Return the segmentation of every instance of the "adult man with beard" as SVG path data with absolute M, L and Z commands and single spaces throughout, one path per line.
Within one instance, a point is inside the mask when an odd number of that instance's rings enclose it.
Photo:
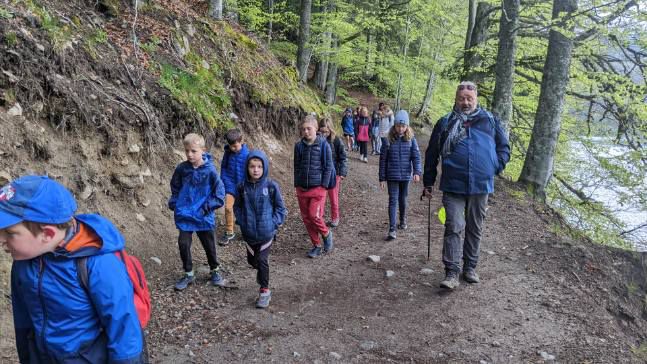
M 442 201 L 446 212 L 446 219 L 443 246 L 443 260 L 446 276 L 439 286 L 450 290 L 459 286 L 459 274 L 461 270 L 461 257 L 463 261 L 462 269 L 463 279 L 469 283 L 478 283 L 480 279 L 476 271 L 483 225 L 487 206 L 488 195 L 494 192 L 494 175 L 501 173 L 510 157 L 510 149 L 508 139 L 497 118 L 478 105 L 477 88 L 473 82 L 463 81 L 457 87 L 453 111 L 441 118 L 434 127 L 425 155 L 425 162 L 423 180 L 425 188 L 422 195 L 431 199 L 434 184 L 437 176 L 437 163 L 441 160 L 441 179 L 439 188 L 443 193 Z M 460 241 L 462 232 L 465 231 L 464 241 Z

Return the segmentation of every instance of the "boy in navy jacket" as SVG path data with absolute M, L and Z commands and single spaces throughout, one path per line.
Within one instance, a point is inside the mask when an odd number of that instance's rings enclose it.
M 284 222 L 287 212 L 277 183 L 269 178 L 269 162 L 265 154 L 259 150 L 253 150 L 249 155 L 246 162 L 246 180 L 237 186 L 237 197 L 234 204 L 234 210 L 236 217 L 236 222 L 240 227 L 247 250 L 247 261 L 257 272 L 257 281 L 260 286 L 259 296 L 256 302 L 256 308 L 267 308 L 270 302 L 271 294 L 269 287 L 269 258 L 270 248 L 278 229 Z
M 124 249 L 124 238 L 112 223 L 99 215 L 91 214 L 74 216 L 77 206 L 73 196 L 64 186 L 44 176 L 23 176 L 0 189 L 0 244 L 12 255 L 11 291 L 17 352 L 21 363 L 147 363 L 144 337 L 134 302 L 133 287 L 124 264 L 114 253 Z M 89 290 L 82 286 L 77 274 L 76 258 L 86 258 Z
M 237 197 L 237 185 L 245 181 L 246 171 L 246 162 L 249 152 L 247 146 L 243 141 L 242 132 L 238 129 L 231 129 L 224 135 L 227 143 L 224 148 L 224 152 L 221 164 L 221 178 L 224 184 L 226 196 L 225 197 L 225 223 L 226 231 L 223 237 L 218 244 L 225 246 L 235 237 L 234 228 L 234 213 L 233 208 L 234 202 Z
M 205 141 L 201 135 L 190 133 L 184 138 L 183 142 L 187 159 L 176 167 L 170 183 L 171 191 L 171 196 L 168 203 L 169 208 L 174 211 L 175 224 L 179 232 L 178 244 L 185 274 L 175 285 L 175 290 L 183 290 L 195 280 L 192 263 L 191 252 L 192 234 L 196 233 L 205 250 L 210 270 L 210 283 L 216 286 L 225 286 L 225 281 L 219 273 L 219 265 L 217 258 L 215 243 L 215 220 L 214 211 L 223 206 L 225 192 L 223 184 L 213 164 L 211 155 L 205 151 Z

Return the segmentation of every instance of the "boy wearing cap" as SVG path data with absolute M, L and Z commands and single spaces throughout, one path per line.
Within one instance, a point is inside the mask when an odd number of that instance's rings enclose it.
M 133 300 L 133 288 L 124 265 L 114 253 L 124 248 L 124 238 L 111 222 L 97 214 L 74 215 L 77 205 L 71 193 L 57 182 L 43 176 L 23 176 L 0 189 L 0 243 L 13 259 L 11 278 L 11 292 L 17 351 L 21 363 L 77 363 L 81 362 L 102 363 L 148 363 L 144 338 Z M 76 258 L 85 257 L 88 271 L 88 290 L 81 285 L 77 273 Z
M 396 206 L 399 206 L 399 223 L 397 228 L 401 230 L 407 229 L 406 215 L 408 188 L 413 175 L 414 184 L 418 182 L 422 173 L 422 169 L 419 148 L 412 129 L 409 126 L 409 116 L 406 110 L 401 110 L 396 113 L 394 126 L 390 130 L 388 143 L 382 145 L 379 168 L 379 179 L 382 190 L 388 183 L 389 205 L 389 230 L 386 240 L 396 240 Z

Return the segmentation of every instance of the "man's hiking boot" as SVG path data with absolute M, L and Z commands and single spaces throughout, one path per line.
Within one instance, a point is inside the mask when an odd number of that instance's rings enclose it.
M 212 271 L 210 277 L 209 282 L 214 286 L 223 287 L 227 284 L 226 283 L 225 279 L 222 277 L 218 271 Z
M 263 309 L 268 307 L 270 303 L 271 297 L 271 292 L 272 291 L 268 290 L 267 291 L 258 293 L 260 294 L 256 302 L 256 308 Z
M 332 220 L 326 224 L 328 225 L 326 226 L 332 227 L 333 227 L 333 228 L 338 226 L 340 222 L 340 219 L 338 218 L 333 220 Z
M 315 258 L 319 257 L 322 253 L 322 248 L 319 246 L 314 246 L 307 254 L 307 256 L 314 259 Z
M 195 275 L 190 275 L 186 274 L 174 285 L 175 290 L 180 291 L 181 291 L 187 288 L 188 286 L 189 285 L 193 283 L 195 279 Z
M 397 237 L 396 231 L 394 230 L 390 230 L 388 233 L 387 237 L 384 239 L 387 241 L 391 241 L 396 239 Z
M 235 237 L 236 236 L 234 232 L 226 232 L 223 236 L 223 238 L 217 243 L 221 246 L 227 246 Z
M 406 230 L 408 227 L 409 226 L 405 223 L 402 223 L 398 224 L 397 228 L 400 230 Z
M 458 275 L 454 272 L 450 272 L 448 273 L 447 273 L 444 280 L 440 282 L 440 287 L 452 290 L 458 287 L 460 283 L 458 277 Z
M 463 278 L 466 282 L 471 283 L 479 283 L 480 279 L 477 273 L 473 269 L 469 269 L 464 271 L 463 272 Z
M 327 236 L 323 237 L 323 249 L 324 253 L 331 253 L 334 248 L 332 230 L 329 230 L 329 232 Z

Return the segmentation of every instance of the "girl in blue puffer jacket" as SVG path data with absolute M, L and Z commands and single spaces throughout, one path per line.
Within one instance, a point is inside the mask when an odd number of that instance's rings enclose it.
M 267 308 L 271 298 L 271 293 L 269 289 L 269 254 L 271 246 L 279 227 L 283 224 L 287 213 L 278 184 L 269 178 L 269 162 L 265 154 L 259 150 L 254 150 L 249 153 L 245 166 L 246 180 L 237 186 L 237 196 L 234 203 L 234 211 L 236 218 L 236 222 L 240 227 L 243 238 L 246 243 L 248 263 L 257 271 L 257 281 L 260 286 L 259 296 L 256 302 L 256 308 Z
M 412 131 L 409 127 L 409 117 L 407 111 L 401 110 L 396 113 L 394 125 L 389 132 L 389 143 L 383 144 L 380 157 L 379 179 L 382 190 L 388 183 L 389 205 L 389 231 L 386 240 L 394 240 L 396 236 L 396 204 L 399 205 L 400 223 L 397 228 L 403 230 L 407 228 L 406 217 L 406 200 L 408 193 L 408 187 L 413 173 L 413 181 L 418 182 L 422 173 L 421 159 L 418 145 Z

